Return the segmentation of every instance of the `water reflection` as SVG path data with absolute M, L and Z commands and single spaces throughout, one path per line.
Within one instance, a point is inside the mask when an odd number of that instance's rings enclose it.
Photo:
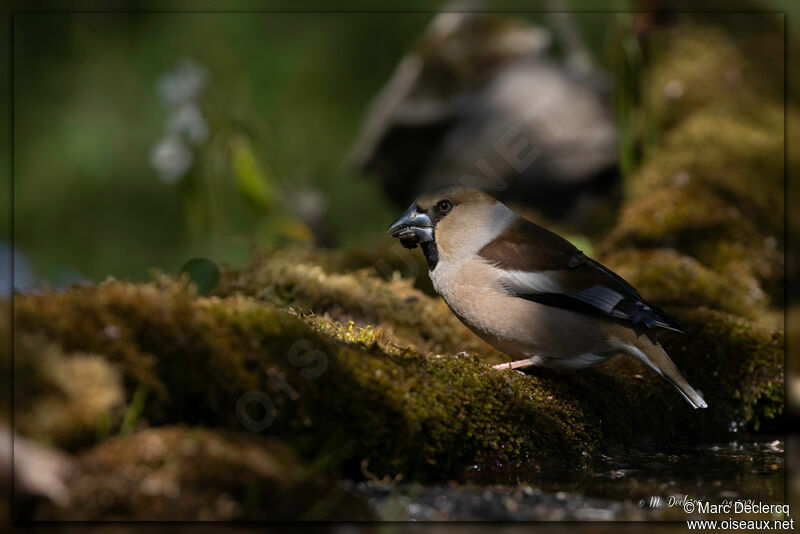
M 569 471 L 544 471 L 537 474 L 508 474 L 519 481 L 503 485 L 481 486 L 479 473 L 466 485 L 425 486 L 410 484 L 397 485 L 377 482 L 349 483 L 348 489 L 367 501 L 378 517 L 384 520 L 492 520 L 496 521 L 615 520 L 679 520 L 687 517 L 681 504 L 686 497 L 720 504 L 725 500 L 749 499 L 765 503 L 782 503 L 784 499 L 784 443 L 782 439 L 762 439 L 748 442 L 737 441 L 711 446 L 689 447 L 668 451 L 633 451 L 613 457 L 600 456 L 581 469 Z

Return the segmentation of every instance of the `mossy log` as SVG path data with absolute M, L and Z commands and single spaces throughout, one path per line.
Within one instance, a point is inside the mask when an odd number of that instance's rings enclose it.
M 585 456 L 646 439 L 662 443 L 684 438 L 707 441 L 728 432 L 731 421 L 755 425 L 781 409 L 783 334 L 723 313 L 697 308 L 677 313 L 696 334 L 676 342 L 673 356 L 692 382 L 703 391 L 712 408 L 695 412 L 660 378 L 631 359 L 621 358 L 581 373 L 541 372 L 534 376 L 494 370 L 482 358 L 455 354 L 475 342 L 471 333 L 451 319 L 450 312 L 406 281 L 386 281 L 364 270 L 354 274 L 326 274 L 320 265 L 294 262 L 286 252 L 275 259 L 285 270 L 317 273 L 294 288 L 294 297 L 282 307 L 249 296 L 199 297 L 174 282 L 134 285 L 115 281 L 60 293 L 18 296 L 14 305 L 19 361 L 35 360 L 43 339 L 57 344 L 61 352 L 81 358 L 84 366 L 97 365 L 86 353 L 102 355 L 121 377 L 129 399 L 142 386 L 150 392 L 141 415 L 151 425 L 182 423 L 243 428 L 237 402 L 249 391 L 264 392 L 275 406 L 274 423 L 262 433 L 287 440 L 304 458 L 337 457 L 349 473 L 357 474 L 363 461 L 376 476 L 397 476 L 420 480 L 463 479 L 474 464 L 484 471 L 512 463 L 578 462 Z M 25 386 L 16 389 L 17 420 L 29 433 L 64 446 L 93 440 L 97 431 L 90 418 L 70 415 L 76 393 L 63 386 L 63 419 L 74 421 L 69 442 L 58 442 L 60 434 L 32 418 L 44 401 L 59 420 L 58 404 L 36 394 L 49 377 L 46 358 L 38 372 L 28 370 Z M 250 287 L 262 294 L 272 291 L 278 279 L 265 257 L 251 274 Z M 331 278 L 366 290 L 359 301 L 330 300 Z M 427 323 L 409 346 L 394 336 L 418 313 Z M 375 327 L 363 325 L 363 310 L 382 309 L 373 300 L 399 302 L 395 317 L 387 306 Z M 115 429 L 123 410 L 106 401 L 111 427 Z M 112 372 L 105 372 L 111 390 L 119 382 Z M 297 358 L 316 350 L 314 361 Z M 285 272 L 281 281 L 294 280 Z

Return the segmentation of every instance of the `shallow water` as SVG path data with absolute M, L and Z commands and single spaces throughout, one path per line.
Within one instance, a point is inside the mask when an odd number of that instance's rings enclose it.
M 711 446 L 685 447 L 667 452 L 648 452 L 636 451 L 612 458 L 605 456 L 595 459 L 586 467 L 565 472 L 540 473 L 535 477 L 526 474 L 524 482 L 487 486 L 477 484 L 429 486 L 372 482 L 347 484 L 350 491 L 366 500 L 378 517 L 384 520 L 607 520 L 683 519 L 688 517 L 681 503 L 686 498 L 718 503 L 742 499 L 765 503 L 784 503 L 784 440 L 762 438 L 752 441 L 737 441 Z M 482 477 L 476 472 L 476 481 Z

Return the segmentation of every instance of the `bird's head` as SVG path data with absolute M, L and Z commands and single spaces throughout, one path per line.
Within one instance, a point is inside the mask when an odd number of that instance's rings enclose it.
M 455 253 L 473 248 L 469 243 L 478 243 L 486 229 L 491 226 L 493 215 L 498 206 L 505 208 L 499 201 L 477 189 L 460 186 L 449 186 L 431 191 L 420 196 L 389 227 L 387 232 L 400 240 L 402 245 L 407 248 L 414 248 L 419 244 L 433 243 L 441 253 Z

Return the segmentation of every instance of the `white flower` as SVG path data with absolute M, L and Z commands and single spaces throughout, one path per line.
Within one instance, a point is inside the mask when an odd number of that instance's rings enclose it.
M 290 194 L 290 201 L 291 211 L 298 217 L 306 222 L 317 221 L 325 214 L 327 207 L 327 202 L 324 196 L 318 191 L 308 188 L 304 188 Z
M 166 125 L 167 132 L 174 134 L 185 134 L 189 141 L 195 145 L 201 145 L 208 139 L 209 133 L 209 126 L 199 107 L 191 101 L 182 105 L 170 115 Z
M 167 136 L 160 140 L 151 152 L 150 157 L 150 164 L 157 172 L 161 181 L 166 184 L 172 184 L 176 182 L 191 168 L 194 158 L 192 151 L 181 139 L 178 135 L 172 134 Z
M 208 77 L 207 71 L 205 67 L 191 60 L 183 58 L 173 70 L 168 71 L 161 76 L 157 83 L 158 92 L 163 101 L 172 107 L 178 107 L 197 98 L 204 88 Z

